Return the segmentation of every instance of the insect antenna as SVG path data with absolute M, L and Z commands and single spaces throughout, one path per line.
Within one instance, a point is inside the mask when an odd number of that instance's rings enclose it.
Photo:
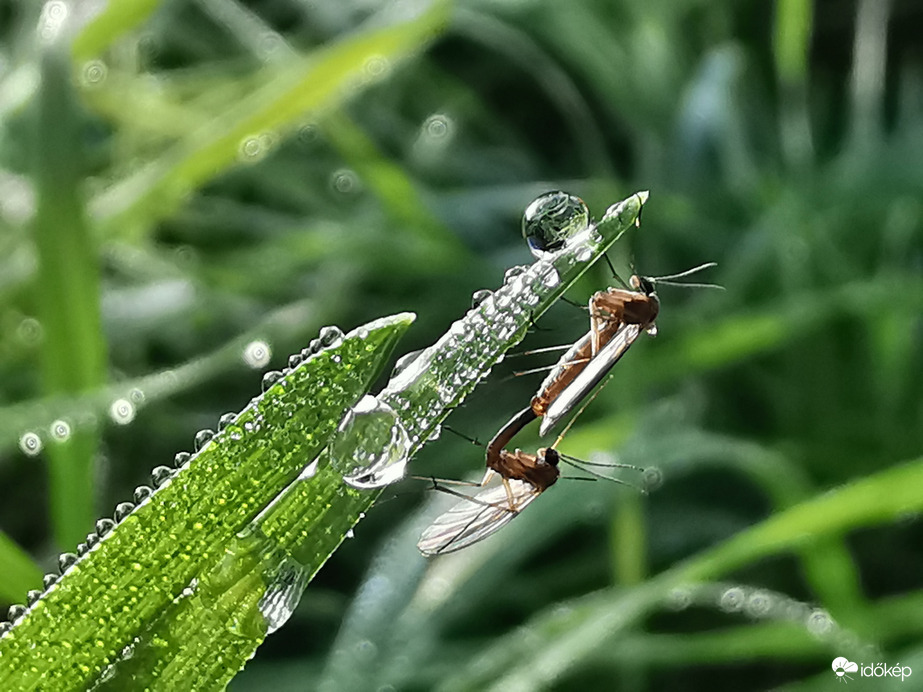
M 552 346 L 509 354 L 506 355 L 506 359 L 556 351 L 568 350 L 567 349 L 571 348 L 572 344 L 565 344 L 563 345 Z M 585 310 L 587 306 L 580 306 Z
M 477 446 L 482 447 L 486 446 L 476 438 L 473 438 L 455 429 L 448 425 L 443 424 L 442 427 L 443 430 L 446 430 L 460 437 Z
M 644 277 L 649 281 L 656 284 L 661 284 L 694 288 L 713 288 L 725 290 L 724 286 L 708 283 L 701 283 L 679 282 L 674 280 L 685 277 L 703 270 L 717 266 L 717 262 L 708 262 L 679 273 L 657 277 Z
M 643 494 L 647 494 L 647 489 L 643 486 L 618 478 L 606 475 L 593 470 L 590 466 L 600 466 L 612 468 L 626 468 L 638 471 L 643 473 L 644 469 L 640 467 L 632 465 L 616 463 L 609 464 L 597 462 L 590 462 L 567 455 L 559 453 L 560 458 L 572 466 L 580 471 L 588 474 L 596 479 L 604 480 L 633 488 Z

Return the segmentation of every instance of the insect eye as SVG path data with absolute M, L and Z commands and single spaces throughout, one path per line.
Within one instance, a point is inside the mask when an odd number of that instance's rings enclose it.
M 536 198 L 525 210 L 522 222 L 522 233 L 535 257 L 541 257 L 543 253 L 553 251 L 562 247 L 569 238 L 586 228 L 589 223 L 589 210 L 581 198 L 561 191 L 553 191 Z

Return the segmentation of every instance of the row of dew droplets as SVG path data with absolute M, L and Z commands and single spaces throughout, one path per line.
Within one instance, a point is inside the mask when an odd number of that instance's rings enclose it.
M 857 652 L 861 649 L 868 659 L 880 656 L 873 645 L 862 641 L 853 633 L 841 627 L 826 610 L 792 598 L 784 594 L 766 589 L 737 584 L 714 583 L 687 585 L 674 588 L 669 594 L 668 603 L 671 609 L 678 611 L 694 606 L 710 608 L 716 607 L 723 612 L 731 614 L 740 614 L 755 620 L 789 622 L 801 626 L 813 637 L 828 644 L 836 651 L 847 650 Z
M 560 275 L 552 262 L 552 253 L 561 248 L 589 227 L 589 211 L 581 199 L 562 192 L 552 192 L 538 198 L 530 204 L 523 216 L 523 233 L 538 261 L 534 265 L 512 267 L 505 273 L 503 286 L 495 292 L 485 289 L 477 291 L 472 295 L 472 305 L 464 319 L 455 322 L 435 347 L 406 355 L 398 361 L 383 397 L 402 411 L 407 411 L 412 407 L 405 393 L 423 377 L 431 381 L 437 400 L 423 399 L 425 410 L 414 410 L 413 428 L 420 433 L 410 436 L 411 447 L 418 443 L 423 432 L 433 428 L 427 439 L 438 437 L 439 427 L 432 425 L 434 419 L 461 396 L 462 391 L 490 372 L 481 361 L 482 353 L 494 351 L 524 327 L 522 316 L 561 283 Z M 578 251 L 583 249 L 586 259 L 592 256 L 592 247 L 579 244 Z
M 43 590 L 29 590 L 27 597 L 27 605 L 13 604 L 8 611 L 8 621 L 0 622 L 0 637 L 4 636 L 41 596 L 54 586 L 62 575 L 91 550 L 139 505 L 146 501 L 158 489 L 167 484 L 177 471 L 189 462 L 196 454 L 182 451 L 175 454 L 173 467 L 161 465 L 154 468 L 151 473 L 152 486 L 141 485 L 134 489 L 133 502 L 121 502 L 115 508 L 112 518 L 104 517 L 96 521 L 95 528 L 73 552 L 61 553 L 58 558 L 59 572 L 46 574 L 43 578 Z M 340 344 L 344 333 L 337 327 L 329 326 L 321 329 L 318 337 L 310 342 L 309 346 L 289 359 L 289 365 L 292 369 L 323 350 Z M 109 408 L 110 417 L 115 423 L 125 425 L 133 421 L 136 414 L 136 405 L 145 401 L 143 391 L 135 389 L 126 398 L 116 399 Z M 258 422 L 249 421 L 242 426 L 234 425 L 239 414 L 227 412 L 218 419 L 218 432 L 225 432 L 233 439 L 240 439 L 245 431 L 250 432 L 258 428 Z M 246 346 L 242 355 L 243 361 L 252 367 L 268 364 L 272 349 L 263 341 L 254 341 Z M 20 436 L 20 449 L 30 456 L 38 455 L 43 447 L 42 437 L 32 430 Z M 56 420 L 50 426 L 50 438 L 57 442 L 65 442 L 71 437 L 71 426 L 66 420 Z M 194 453 L 200 452 L 217 434 L 213 429 L 203 429 L 196 433 L 194 440 Z M 283 372 L 271 371 L 264 375 L 262 388 L 265 393 L 283 376 Z

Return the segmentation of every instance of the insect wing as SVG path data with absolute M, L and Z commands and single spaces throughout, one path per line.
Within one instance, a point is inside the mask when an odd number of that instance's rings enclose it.
M 641 333 L 642 327 L 638 324 L 622 324 L 613 336 L 575 378 L 552 402 L 545 413 L 540 428 L 540 435 L 544 436 L 579 402 L 602 380 Z
M 507 524 L 520 511 L 539 495 L 541 491 L 529 483 L 511 479 L 508 482 L 512 496 L 512 509 L 510 505 L 510 499 L 503 484 L 478 493 L 472 497 L 464 499 L 436 518 L 432 524 L 425 529 L 417 545 L 420 551 L 428 557 L 456 551 L 469 546 L 486 538 Z
M 582 349 L 586 348 L 591 338 L 591 332 L 588 333 L 572 344 L 568 349 L 561 357 L 546 377 L 537 391 L 540 395 L 551 388 L 567 369 L 580 366 L 578 355 Z

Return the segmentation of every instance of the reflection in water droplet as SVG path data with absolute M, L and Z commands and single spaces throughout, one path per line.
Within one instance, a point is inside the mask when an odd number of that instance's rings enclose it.
M 330 459 L 332 466 L 344 476 L 344 481 L 355 488 L 364 489 L 381 487 L 400 480 L 404 474 L 410 446 L 407 434 L 397 415 L 391 407 L 372 396 L 367 395 L 345 416 L 330 447 Z
M 71 434 L 71 428 L 68 422 L 64 420 L 56 420 L 51 424 L 50 431 L 53 441 L 62 442 L 68 440 Z
M 269 362 L 271 358 L 271 348 L 265 341 L 256 340 L 247 344 L 243 351 L 243 360 L 245 364 L 252 368 L 257 369 L 265 367 Z
M 300 564 L 291 558 L 287 558 L 279 564 L 258 606 L 266 621 L 268 635 L 279 629 L 291 616 L 298 604 L 309 579 L 309 572 Z
M 40 453 L 43 446 L 42 441 L 38 434 L 32 431 L 25 433 L 20 437 L 19 444 L 20 449 L 26 454 L 30 456 L 34 456 Z
M 182 451 L 176 453 L 174 459 L 174 467 L 178 469 L 182 466 L 187 462 L 188 462 L 192 455 L 188 452 Z
M 574 255 L 575 260 L 579 262 L 585 262 L 590 260 L 593 255 L 592 249 L 588 246 L 582 246 L 578 248 Z
M 568 239 L 586 228 L 589 223 L 589 212 L 587 206 L 580 198 L 561 191 L 553 191 L 536 198 L 525 210 L 522 222 L 522 233 L 534 255 L 540 258 L 546 253 L 561 248 Z
M 136 410 L 133 404 L 126 399 L 117 399 L 111 405 L 109 409 L 110 418 L 116 423 L 120 425 L 126 425 L 130 423 L 134 420 L 136 414 Z

